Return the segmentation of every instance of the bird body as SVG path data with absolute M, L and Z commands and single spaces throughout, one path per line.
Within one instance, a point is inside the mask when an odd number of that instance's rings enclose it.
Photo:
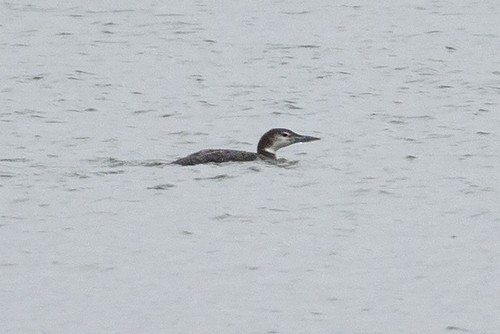
M 205 149 L 189 155 L 171 163 L 186 166 L 207 163 L 218 163 L 234 161 L 253 161 L 260 158 L 265 159 L 276 159 L 276 151 L 282 148 L 295 143 L 319 140 L 320 139 L 316 137 L 300 135 L 288 129 L 280 128 L 276 128 L 270 130 L 263 135 L 259 141 L 256 153 L 237 150 L 225 149 Z

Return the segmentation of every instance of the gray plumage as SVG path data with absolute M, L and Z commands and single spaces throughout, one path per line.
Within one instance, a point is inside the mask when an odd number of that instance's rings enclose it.
M 258 154 L 250 152 L 236 150 L 218 149 L 205 149 L 174 161 L 173 164 L 177 164 L 185 166 L 201 164 L 211 162 L 216 163 L 220 163 L 230 161 L 252 161 L 258 159 Z
M 171 163 L 186 166 L 207 163 L 218 163 L 234 161 L 253 161 L 260 158 L 269 159 L 276 159 L 276 151 L 282 148 L 295 143 L 319 140 L 319 138 L 310 136 L 299 135 L 288 129 L 280 128 L 276 128 L 268 131 L 262 136 L 257 146 L 257 153 L 236 150 L 222 149 L 207 149 L 188 155 Z

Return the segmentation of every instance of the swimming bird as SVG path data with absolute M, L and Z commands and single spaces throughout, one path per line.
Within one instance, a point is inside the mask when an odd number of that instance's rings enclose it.
M 184 166 L 194 165 L 206 163 L 218 163 L 234 161 L 253 161 L 259 159 L 267 159 L 276 160 L 276 151 L 284 147 L 297 143 L 314 141 L 321 139 L 316 137 L 303 135 L 298 134 L 288 129 L 282 128 L 275 128 L 266 132 L 259 140 L 256 153 L 237 150 L 223 149 L 206 149 L 189 155 L 172 162 L 172 164 L 176 164 Z

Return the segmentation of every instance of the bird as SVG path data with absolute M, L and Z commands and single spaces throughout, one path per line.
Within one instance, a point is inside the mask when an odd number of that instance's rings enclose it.
M 171 163 L 183 166 L 189 166 L 207 163 L 217 163 L 241 161 L 253 161 L 258 159 L 271 160 L 276 160 L 276 152 L 280 149 L 296 143 L 309 142 L 318 140 L 321 138 L 298 134 L 289 129 L 283 128 L 273 128 L 262 135 L 258 143 L 256 153 L 244 151 L 228 149 L 205 149 L 176 160 Z

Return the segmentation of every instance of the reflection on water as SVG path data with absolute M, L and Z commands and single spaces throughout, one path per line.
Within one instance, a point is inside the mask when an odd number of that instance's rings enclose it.
M 121 160 L 113 158 L 99 158 L 95 159 L 90 159 L 89 162 L 98 164 L 103 166 L 112 167 L 119 167 L 123 166 L 136 167 L 162 167 L 170 163 L 158 160 L 146 160 L 142 161 L 130 160 Z

